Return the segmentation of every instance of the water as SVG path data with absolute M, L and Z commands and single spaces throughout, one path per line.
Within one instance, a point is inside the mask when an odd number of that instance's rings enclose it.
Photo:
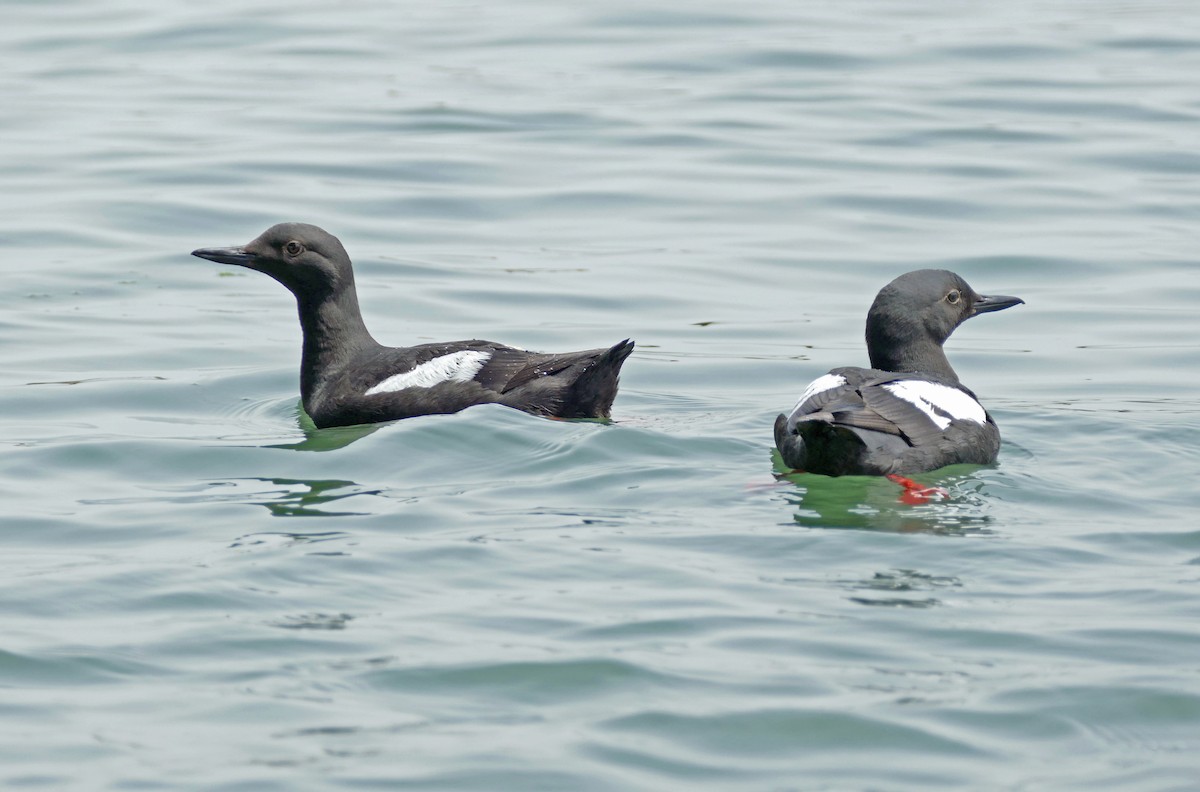
M 0 38 L 0 268 L 4 272 L 0 388 L 0 782 L 12 789 L 1193 789 L 1200 770 L 1200 590 L 1197 230 L 1200 226 L 1200 15 L 1191 3 L 657 3 L 283 3 L 267 0 L 190 4 L 6 2 Z M 636 338 L 611 425 L 544 421 L 494 406 L 365 429 L 309 431 L 298 416 L 299 333 L 289 295 L 268 279 L 188 257 L 192 248 L 243 243 L 281 219 L 317 223 L 341 237 L 356 260 L 367 325 L 390 344 L 480 336 L 538 349 L 588 348 Z M 865 363 L 861 323 L 875 290 L 900 272 L 929 265 L 958 270 L 979 290 L 1022 295 L 1028 304 L 970 322 L 951 340 L 950 359 L 995 415 L 1006 438 L 999 466 L 922 477 L 951 490 L 950 500 L 908 507 L 887 481 L 774 477 L 770 424 L 811 378 L 836 365 Z

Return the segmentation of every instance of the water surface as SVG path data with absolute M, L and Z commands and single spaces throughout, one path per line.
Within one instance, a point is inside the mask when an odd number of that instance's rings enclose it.
M 5 310 L 0 317 L 0 626 L 0 778 L 8 789 L 1190 789 L 1200 769 L 1200 590 L 1197 230 L 1200 226 L 1200 19 L 1190 3 L 833 4 L 444 4 L 225 2 L 194 6 L 129 1 L 8 4 L 0 37 L 0 267 Z M 317 223 L 341 237 L 355 259 L 367 325 L 394 345 L 481 336 L 535 349 L 584 349 L 636 338 L 611 425 L 546 421 L 493 406 L 376 427 L 313 431 L 298 413 L 299 332 L 290 295 L 267 278 L 188 257 L 193 248 L 243 243 L 283 219 Z M 950 359 L 1002 426 L 1005 444 L 996 468 L 955 468 L 922 478 L 951 492 L 948 500 L 906 506 L 888 481 L 775 476 L 770 424 L 811 379 L 834 366 L 865 363 L 861 323 L 875 291 L 898 273 L 929 265 L 957 270 L 980 291 L 1019 294 L 1028 304 L 966 324 L 950 343 Z

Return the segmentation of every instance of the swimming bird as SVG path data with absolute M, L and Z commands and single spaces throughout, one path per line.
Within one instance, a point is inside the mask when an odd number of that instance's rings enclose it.
M 1002 310 L 1025 302 L 1017 297 L 979 295 L 959 276 L 949 271 L 928 269 L 901 274 L 879 292 L 867 315 L 866 340 L 871 368 L 839 367 L 816 379 L 805 389 L 790 414 L 778 416 L 774 426 L 775 442 L 785 464 L 795 469 L 832 476 L 916 474 L 958 463 L 990 464 L 996 460 L 1000 444 L 1000 430 L 971 390 L 961 384 L 942 347 L 959 324 L 980 314 Z
M 476 404 L 496 403 L 541 416 L 561 418 L 607 418 L 617 391 L 619 370 L 635 345 L 627 339 L 608 348 L 562 353 L 537 353 L 490 341 L 470 340 L 402 347 L 384 347 L 369 334 L 360 311 L 351 260 L 339 239 L 316 226 L 298 223 L 277 224 L 243 247 L 197 249 L 191 255 L 221 263 L 241 266 L 267 274 L 289 289 L 296 298 L 303 338 L 300 384 L 303 407 L 318 428 L 388 421 L 429 414 L 453 413 Z

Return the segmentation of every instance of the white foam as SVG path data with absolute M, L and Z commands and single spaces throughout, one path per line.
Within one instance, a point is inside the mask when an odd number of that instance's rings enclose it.
M 380 393 L 398 391 L 408 388 L 428 388 L 444 382 L 457 381 L 465 382 L 472 380 L 491 356 L 491 352 L 472 350 L 464 350 L 435 358 L 417 366 L 409 371 L 391 376 L 366 391 L 364 395 L 368 396 Z
M 901 380 L 881 386 L 891 393 L 917 407 L 942 429 L 948 427 L 952 419 L 972 421 L 981 425 L 986 422 L 986 413 L 983 407 L 973 398 L 959 389 L 937 383 L 919 380 Z
M 844 376 L 833 374 L 825 374 L 810 383 L 799 398 L 793 410 L 797 408 L 814 395 L 845 385 L 847 381 Z

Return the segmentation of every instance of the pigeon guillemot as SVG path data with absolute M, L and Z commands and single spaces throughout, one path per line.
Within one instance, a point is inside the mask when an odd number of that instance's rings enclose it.
M 300 381 L 303 407 L 318 428 L 387 421 L 422 415 L 452 413 L 476 404 L 497 403 L 533 414 L 561 418 L 607 418 L 617 390 L 619 370 L 635 345 L 627 339 L 609 348 L 556 354 L 531 352 L 489 341 L 471 340 L 393 348 L 380 345 L 368 331 L 361 316 L 350 258 L 337 238 L 316 226 L 294 223 L 274 225 L 244 247 L 194 250 L 193 255 L 220 263 L 243 266 L 267 274 L 288 288 L 296 298 L 304 340 Z
M 785 464 L 791 468 L 826 475 L 893 475 L 919 473 L 958 463 L 990 464 L 995 461 L 1001 440 L 996 424 L 971 391 L 962 385 L 946 357 L 942 345 L 962 322 L 979 314 L 1001 310 L 1025 302 L 1014 296 L 979 296 L 960 276 L 945 270 L 920 270 L 899 276 L 879 292 L 867 316 L 866 339 L 872 369 L 849 367 L 834 369 L 810 383 L 789 415 L 779 415 L 774 426 L 775 441 Z

